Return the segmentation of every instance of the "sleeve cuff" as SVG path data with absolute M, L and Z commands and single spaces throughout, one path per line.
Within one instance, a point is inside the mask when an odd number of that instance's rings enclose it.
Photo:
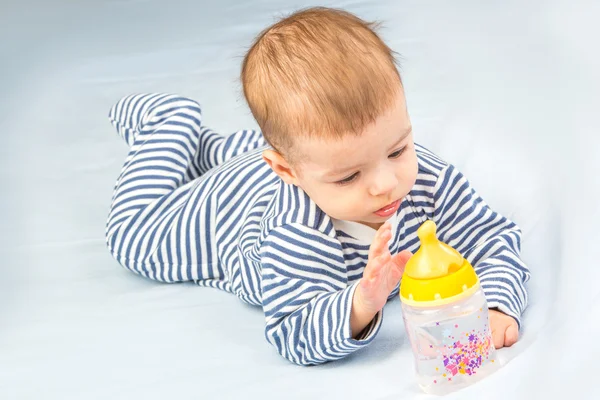
M 517 322 L 519 329 L 521 328 L 521 319 L 522 313 L 526 306 L 527 298 L 525 290 L 521 283 L 516 280 L 509 274 L 503 274 L 499 271 L 489 276 L 480 276 L 480 280 L 481 286 L 486 298 L 489 309 L 496 309 L 501 312 L 514 318 Z
M 352 334 L 351 330 L 350 321 L 352 306 L 352 300 L 356 289 L 358 285 L 358 281 L 350 287 L 348 298 L 346 300 L 346 309 L 348 310 L 346 319 L 344 322 L 345 326 L 344 331 L 346 334 L 346 341 L 349 346 L 356 348 L 364 347 L 372 341 L 380 330 L 383 319 L 383 312 L 382 310 L 377 313 L 371 322 L 367 325 L 356 339 L 352 338 Z

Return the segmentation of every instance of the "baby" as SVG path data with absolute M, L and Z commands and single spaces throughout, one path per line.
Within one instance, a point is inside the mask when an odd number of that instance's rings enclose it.
M 313 7 L 293 14 L 261 32 L 244 58 L 241 76 L 245 98 L 262 132 L 246 129 L 224 137 L 201 124 L 201 108 L 195 101 L 175 95 L 159 94 L 131 95 L 120 100 L 110 111 L 110 119 L 130 149 L 115 187 L 106 233 L 107 243 L 112 254 L 126 269 L 160 282 L 191 281 L 233 293 L 244 302 L 263 307 L 266 322 L 265 337 L 281 355 L 295 364 L 310 365 L 339 359 L 369 344 L 380 330 L 385 302 L 397 294 L 404 265 L 419 245 L 416 230 L 428 218 L 437 224 L 439 238 L 462 253 L 477 271 L 490 308 L 490 320 L 495 347 L 509 346 L 517 341 L 520 317 L 527 304 L 526 282 L 530 272 L 519 257 L 521 232 L 515 224 L 489 208 L 458 170 L 415 142 L 402 84 L 392 52 L 367 23 L 346 11 Z

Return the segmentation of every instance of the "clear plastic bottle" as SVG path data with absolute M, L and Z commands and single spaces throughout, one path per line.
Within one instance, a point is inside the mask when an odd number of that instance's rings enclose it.
M 417 378 L 419 385 L 426 393 L 437 394 L 445 394 L 472 384 L 493 372 L 498 365 L 490 331 L 487 303 L 474 269 L 457 251 L 436 239 L 435 232 L 435 224 L 431 221 L 427 221 L 417 230 L 422 245 L 406 266 L 402 280 L 400 294 L 405 325 L 414 355 Z

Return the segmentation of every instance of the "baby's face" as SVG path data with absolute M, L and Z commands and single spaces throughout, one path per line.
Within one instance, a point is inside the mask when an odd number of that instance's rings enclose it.
M 359 136 L 348 135 L 341 140 L 331 139 L 307 139 L 297 144 L 298 153 L 303 155 L 301 164 L 297 166 L 296 182 L 325 213 L 334 218 L 349 221 L 353 221 L 377 228 L 394 214 L 402 200 L 415 184 L 418 168 L 410 121 L 407 111 L 403 93 L 401 93 L 391 111 L 387 114 L 380 117 Z

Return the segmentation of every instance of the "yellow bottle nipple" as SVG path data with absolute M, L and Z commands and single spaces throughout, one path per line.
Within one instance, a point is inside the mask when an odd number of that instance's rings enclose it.
M 428 220 L 421 225 L 417 231 L 421 244 L 419 248 L 406 264 L 400 287 L 400 296 L 403 302 L 410 305 L 427 307 L 451 303 L 472 294 L 479 286 L 478 278 L 472 266 L 460 253 L 450 246 L 438 240 L 436 233 L 436 226 L 434 222 Z
M 441 277 L 458 270 L 462 265 L 464 260 L 460 253 L 451 247 L 444 243 L 439 241 L 436 235 L 436 224 L 432 221 L 428 220 L 421 225 L 417 231 L 421 244 L 420 248 L 408 262 L 404 273 L 414 279 L 431 279 Z

